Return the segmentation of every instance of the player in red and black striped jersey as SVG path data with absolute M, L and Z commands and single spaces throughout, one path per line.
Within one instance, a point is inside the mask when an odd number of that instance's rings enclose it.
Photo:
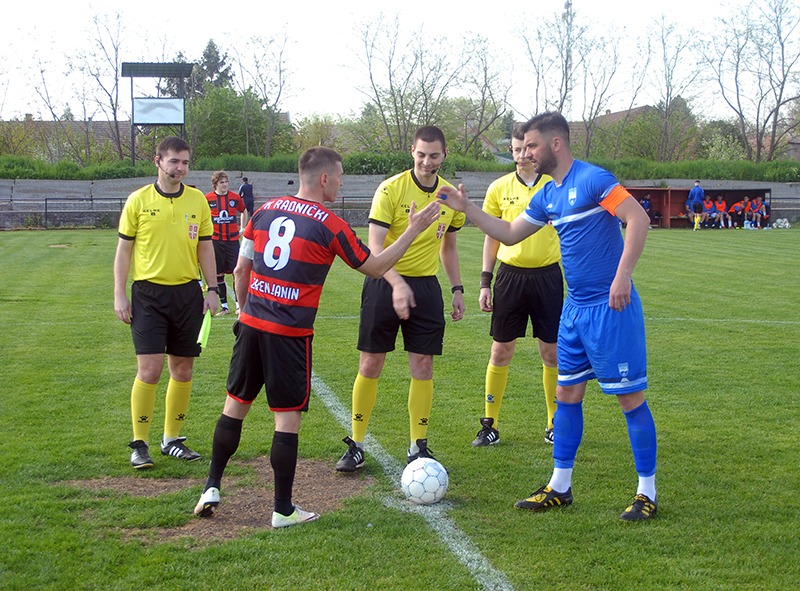
M 211 181 L 214 190 L 205 195 L 211 209 L 213 225 L 213 242 L 215 255 L 218 287 L 221 307 L 218 315 L 229 314 L 227 299 L 227 288 L 224 275 L 233 273 L 238 258 L 239 246 L 239 215 L 245 211 L 245 204 L 239 194 L 228 190 L 229 182 L 229 176 L 223 171 L 217 171 L 212 174 Z
M 300 188 L 296 197 L 283 197 L 269 201 L 256 211 L 246 227 L 235 272 L 235 288 L 242 306 L 240 322 L 235 325 L 236 336 L 227 383 L 227 399 L 215 431 L 208 482 L 194 512 L 202 517 L 212 516 L 219 503 L 219 490 L 224 469 L 239 445 L 243 421 L 253 401 L 264 386 L 275 423 L 270 459 L 274 474 L 275 505 L 272 520 L 273 527 L 283 527 L 315 520 L 318 515 L 295 506 L 291 500 L 297 458 L 298 436 L 302 413 L 308 410 L 311 373 L 313 326 L 324 281 L 337 255 L 349 266 L 371 277 L 380 277 L 396 263 L 420 233 L 440 216 L 440 206 L 435 201 L 420 211 L 413 204 L 408 215 L 408 228 L 393 245 L 374 255 L 347 224 L 324 205 L 334 201 L 342 184 L 342 157 L 332 149 L 317 147 L 306 151 L 299 160 Z
M 353 268 L 360 268 L 371 252 L 352 231 L 346 222 L 325 208 L 323 204 L 298 197 L 288 196 L 270 200 L 255 212 L 252 223 L 246 227 L 242 256 L 252 259 L 252 269 L 247 287 L 248 297 L 240 317 L 243 323 L 260 330 L 288 336 L 302 337 L 313 334 L 313 325 L 324 282 L 336 255 Z M 253 256 L 256 252 L 263 256 Z

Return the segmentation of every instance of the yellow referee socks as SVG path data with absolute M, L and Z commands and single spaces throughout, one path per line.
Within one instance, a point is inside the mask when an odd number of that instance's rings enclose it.
M 167 389 L 166 398 L 166 410 L 164 428 L 164 440 L 167 441 L 177 438 L 179 435 L 188 410 L 192 385 L 192 381 L 184 382 L 179 382 L 170 378 Z
M 408 406 L 410 425 L 410 441 L 415 442 L 419 439 L 426 439 L 433 396 L 433 380 L 419 380 L 412 378 L 409 389 Z
M 558 375 L 558 371 L 557 367 L 550 367 L 543 364 L 543 372 L 542 376 L 548 417 L 547 429 L 553 429 L 553 418 L 557 408 L 556 399 L 556 391 Z
M 485 416 L 494 418 L 493 427 L 498 430 L 498 421 L 504 393 L 507 387 L 509 366 L 496 366 L 489 363 L 486 370 L 485 387 Z
M 133 431 L 133 440 L 137 440 L 148 441 L 152 416 L 154 410 L 157 384 L 148 384 L 135 377 L 131 393 L 131 408 Z
M 368 378 L 358 374 L 355 380 L 352 393 L 352 413 L 351 417 L 352 439 L 357 442 L 362 443 L 365 439 L 371 414 L 377 399 L 378 378 Z

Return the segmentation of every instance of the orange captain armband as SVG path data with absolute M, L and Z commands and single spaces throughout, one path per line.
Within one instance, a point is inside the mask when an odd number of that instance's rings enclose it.
M 599 204 L 610 213 L 615 216 L 616 207 L 631 195 L 622 185 L 616 184 L 611 190 L 605 198 Z

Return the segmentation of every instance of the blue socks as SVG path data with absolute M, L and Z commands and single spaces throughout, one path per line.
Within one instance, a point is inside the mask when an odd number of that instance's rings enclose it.
M 624 412 L 627 422 L 629 436 L 633 453 L 636 471 L 640 477 L 649 477 L 654 475 L 656 470 L 656 454 L 657 448 L 655 424 L 647 402 L 645 400 L 641 405 L 629 411 Z
M 556 468 L 573 468 L 575 459 L 582 437 L 584 425 L 582 407 L 582 402 L 572 404 L 557 401 L 557 408 L 554 418 L 554 433 L 555 437 L 553 451 L 554 464 Z

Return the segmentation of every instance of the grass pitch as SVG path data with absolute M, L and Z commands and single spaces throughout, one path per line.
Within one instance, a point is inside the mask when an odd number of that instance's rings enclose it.
M 720 589 L 784 590 L 798 587 L 800 545 L 800 372 L 797 368 L 800 351 L 800 231 L 718 231 L 654 230 L 634 276 L 647 316 L 650 389 L 647 395 L 657 424 L 659 444 L 659 515 L 651 523 L 625 524 L 616 519 L 635 493 L 636 479 L 624 421 L 616 401 L 591 384 L 585 402 L 585 434 L 576 462 L 573 506 L 541 514 L 526 514 L 511 506 L 550 478 L 551 450 L 542 440 L 545 418 L 540 366 L 532 341 L 519 342 L 500 419 L 501 443 L 488 449 L 470 448 L 483 409 L 482 389 L 489 348 L 489 316 L 478 311 L 477 292 L 483 234 L 471 227 L 460 234 L 462 277 L 467 290 L 467 318 L 448 324 L 444 356 L 435 360 L 435 391 L 429 444 L 451 474 L 444 513 L 466 540 L 517 590 L 644 589 Z M 369 455 L 362 476 L 376 480 L 315 523 L 282 531 L 255 528 L 235 537 L 164 535 L 186 527 L 205 478 L 207 462 L 188 464 L 156 455 L 156 469 L 137 474 L 128 466 L 129 396 L 136 363 L 128 329 L 113 314 L 112 264 L 117 235 L 115 231 L 4 232 L 0 238 L 2 277 L 0 284 L 0 493 L 4 506 L 0 527 L 0 589 L 142 590 L 149 589 L 457 590 L 490 588 L 419 515 L 398 510 L 399 488 Z M 358 356 L 355 348 L 361 276 L 336 262 L 324 292 L 314 338 L 315 373 L 348 409 Z M 232 338 L 229 319 L 214 319 L 209 346 L 196 364 L 193 396 L 185 431 L 193 447 L 208 456 L 215 423 L 221 409 Z M 401 463 L 407 446 L 407 359 L 400 349 L 387 359 L 369 431 Z M 344 428 L 316 397 L 301 430 L 300 456 L 334 464 L 343 451 Z M 228 476 L 254 480 L 250 462 L 269 450 L 272 423 L 263 401 L 251 413 Z M 105 478 L 164 483 L 164 493 L 149 497 L 79 484 Z M 164 377 L 157 398 L 152 440 L 161 435 Z

